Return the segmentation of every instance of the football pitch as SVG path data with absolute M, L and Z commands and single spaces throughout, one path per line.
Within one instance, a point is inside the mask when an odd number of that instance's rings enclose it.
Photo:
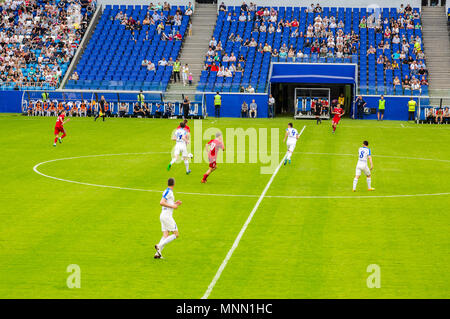
M 0 298 L 202 298 L 210 287 L 208 298 L 450 298 L 450 251 L 450 126 L 420 125 L 405 122 L 341 120 L 335 135 L 331 133 L 331 122 L 294 121 L 289 118 L 263 119 L 206 119 L 201 122 L 203 132 L 192 131 L 192 140 L 198 133 L 203 145 L 211 138 L 202 135 L 209 127 L 222 130 L 227 147 L 226 128 L 264 129 L 278 128 L 279 152 L 273 174 L 260 174 L 264 163 L 250 161 L 252 145 L 247 137 L 244 151 L 245 163 L 238 163 L 239 150 L 233 163 L 220 163 L 205 185 L 199 182 L 208 167 L 207 163 L 190 162 L 191 174 L 186 176 L 184 163 L 177 163 L 167 172 L 173 145 L 171 134 L 181 120 L 109 118 L 104 122 L 90 118 L 74 118 L 64 126 L 68 134 L 63 143 L 52 147 L 55 118 L 0 115 L 1 170 L 0 188 Z M 162 260 L 153 259 L 155 245 L 161 238 L 159 203 L 169 177 L 175 177 L 174 197 L 184 203 L 173 213 L 181 236 L 165 247 Z M 361 176 L 356 193 L 351 192 L 358 150 L 364 140 L 369 140 L 374 162 L 372 181 L 375 192 L 368 192 L 365 177 Z M 287 124 L 292 121 L 299 132 L 305 127 L 299 139 L 290 164 L 279 165 L 287 149 L 282 141 Z M 77 264 L 81 271 L 81 288 L 68 289 L 67 282 L 67 266 Z M 368 265 L 379 266 L 380 288 L 367 288 Z M 191 131 L 196 125 L 190 120 Z

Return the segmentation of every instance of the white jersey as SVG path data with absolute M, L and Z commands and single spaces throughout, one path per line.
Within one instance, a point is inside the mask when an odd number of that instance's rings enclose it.
M 365 147 L 360 147 L 358 151 L 358 163 L 363 163 L 367 165 L 367 161 L 369 156 L 371 156 L 371 152 L 370 148 L 363 146 Z
M 175 203 L 174 196 L 173 192 L 171 188 L 167 188 L 163 193 L 162 198 L 165 198 L 168 204 L 173 204 Z M 172 217 L 173 209 L 168 207 L 162 206 L 162 209 L 161 216 L 168 217 Z
M 370 176 L 371 174 L 368 165 L 367 161 L 369 156 L 371 156 L 371 151 L 369 148 L 365 147 L 360 147 L 358 153 L 358 161 L 356 167 L 355 174 L 356 176 L 360 176 L 363 171 L 366 176 Z
M 288 132 L 287 145 L 294 144 L 297 142 L 298 132 L 295 128 L 288 128 L 287 127 L 286 132 Z
M 187 132 L 182 128 L 178 128 L 175 133 L 176 140 L 177 144 L 180 143 L 186 144 L 185 140 L 182 138 L 187 135 Z

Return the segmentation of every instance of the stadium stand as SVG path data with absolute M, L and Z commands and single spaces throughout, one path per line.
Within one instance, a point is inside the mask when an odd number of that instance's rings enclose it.
M 257 7 L 253 4 L 226 8 L 222 3 L 219 9 L 216 26 L 205 60 L 205 69 L 202 73 L 197 89 L 201 91 L 250 92 L 248 88 L 252 88 L 259 93 L 267 91 L 268 75 L 271 61 L 285 62 L 340 63 L 357 63 L 359 67 L 359 94 L 428 95 L 427 72 L 422 44 L 420 9 L 407 6 L 403 8 L 381 8 L 377 15 L 365 8 L 322 7 L 318 5 L 310 7 Z
M 0 89 L 5 90 L 36 90 L 40 89 L 53 90 L 58 86 L 68 67 L 78 47 L 95 8 L 95 4 L 87 0 L 57 0 L 53 1 L 35 0 L 6 0 L 0 6 Z
M 65 89 L 81 89 L 132 90 L 160 90 L 165 91 L 172 74 L 173 62 L 177 59 L 192 12 L 183 6 L 152 7 L 146 6 L 107 5 L 104 10 L 93 34 L 75 70 L 76 74 L 66 85 Z

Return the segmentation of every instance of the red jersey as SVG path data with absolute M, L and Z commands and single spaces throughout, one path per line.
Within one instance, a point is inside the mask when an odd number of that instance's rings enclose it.
M 190 133 L 190 130 L 189 126 L 185 125 L 184 130 L 189 133 Z M 180 129 L 181 127 L 182 126 L 178 126 L 177 129 Z
M 213 139 L 208 142 L 209 148 L 208 152 L 208 156 L 210 160 L 215 160 L 217 156 L 219 149 L 223 149 L 224 147 L 223 142 L 217 139 Z
M 62 115 L 59 115 L 56 121 L 56 123 L 55 127 L 61 128 L 63 127 L 64 117 L 65 119 L 65 114 L 60 114 Z
M 334 109 L 334 114 L 335 112 L 334 117 L 336 118 L 340 118 L 344 111 L 341 107 L 337 107 L 335 108 Z

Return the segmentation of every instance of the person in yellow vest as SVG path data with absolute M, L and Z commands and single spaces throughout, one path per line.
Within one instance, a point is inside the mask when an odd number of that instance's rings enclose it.
M 145 100 L 145 97 L 143 93 L 142 94 L 142 90 L 140 90 L 140 92 L 137 96 L 138 104 L 139 102 L 140 107 L 142 107 Z
M 215 117 L 220 118 L 221 99 L 221 94 L 220 96 L 219 91 L 217 91 L 215 96 L 214 97 Z
M 179 82 L 181 81 L 180 76 L 181 64 L 179 60 L 180 59 L 176 59 L 176 60 L 173 65 L 173 79 L 175 84 L 177 81 L 177 77 Z
M 379 100 L 378 110 L 377 115 L 377 120 L 380 121 L 380 114 L 381 116 L 381 121 L 383 120 L 385 109 L 385 104 L 386 100 L 384 99 L 384 95 L 381 95 L 381 96 Z
M 338 98 L 338 102 L 344 110 L 345 108 L 345 98 L 343 93 L 342 92 Z
M 416 101 L 415 102 L 412 96 L 410 99 L 410 101 L 408 101 L 408 121 L 412 120 L 413 122 L 415 119 Z
M 47 100 L 49 96 L 49 93 L 45 92 L 42 92 L 42 101 L 44 104 Z

